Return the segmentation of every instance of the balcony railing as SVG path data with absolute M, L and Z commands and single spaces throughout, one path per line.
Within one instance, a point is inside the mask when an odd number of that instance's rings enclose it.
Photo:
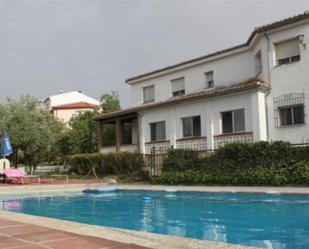
M 214 148 L 216 149 L 228 143 L 243 142 L 243 143 L 248 142 L 253 142 L 253 132 L 249 131 L 251 132 L 245 132 L 229 133 L 217 135 L 214 136 Z
M 100 151 L 100 152 L 105 154 L 108 153 L 112 152 L 116 152 L 117 148 L 116 150 L 116 146 L 105 146 L 107 147 L 102 147 Z
M 146 154 L 150 154 L 153 150 L 158 154 L 163 154 L 167 153 L 167 152 L 170 148 L 170 141 L 168 140 L 158 140 L 160 141 L 156 141 L 146 142 L 145 145 L 145 152 Z
M 120 151 L 123 152 L 134 152 L 138 151 L 138 145 L 136 144 L 129 144 L 127 145 L 121 145 L 120 147 Z
M 186 149 L 191 149 L 195 151 L 206 151 L 207 149 L 207 138 L 205 137 L 188 137 L 190 138 L 185 138 L 177 139 L 176 144 L 177 148 Z

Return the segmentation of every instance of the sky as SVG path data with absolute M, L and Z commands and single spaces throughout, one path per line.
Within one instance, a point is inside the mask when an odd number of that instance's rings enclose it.
M 129 106 L 131 93 L 129 85 L 125 84 L 125 79 L 131 77 L 245 42 L 255 27 L 298 14 L 302 13 L 309 8 L 309 0 L 297 1 L 272 0 L 250 1 L 227 0 L 223 1 L 191 0 L 121 0 L 0 0 L 0 102 L 5 101 L 6 97 L 18 98 L 22 95 L 29 94 L 36 98 L 43 99 L 60 91 L 80 90 L 91 97 L 99 99 L 102 94 L 118 91 L 123 109 Z

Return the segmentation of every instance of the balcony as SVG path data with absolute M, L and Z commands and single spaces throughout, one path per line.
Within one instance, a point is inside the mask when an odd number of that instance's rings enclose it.
M 158 140 L 160 141 L 156 141 L 146 142 L 145 145 L 145 154 L 151 154 L 152 150 L 153 151 L 158 154 L 163 154 L 167 153 L 167 152 L 170 148 L 170 141 L 168 140 Z
M 214 136 L 214 148 L 216 149 L 228 143 L 242 143 L 253 142 L 253 132 L 251 131 L 249 132 L 244 132 L 228 133 L 217 135 Z
M 207 137 L 190 137 L 186 138 L 176 139 L 176 147 L 182 149 L 190 149 L 196 151 L 206 151 L 207 149 Z

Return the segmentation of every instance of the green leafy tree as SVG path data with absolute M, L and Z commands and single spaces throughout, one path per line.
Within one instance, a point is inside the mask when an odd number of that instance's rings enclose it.
M 119 96 L 117 92 L 114 91 L 110 94 L 102 94 L 101 99 L 102 105 L 101 105 L 103 113 L 107 113 L 116 111 L 120 110 L 120 103 Z M 113 124 L 105 124 L 104 127 L 103 132 L 104 142 L 104 146 L 110 146 L 115 145 L 116 139 L 116 132 L 115 125 Z
M 120 104 L 119 95 L 116 91 L 112 91 L 112 93 L 110 94 L 103 94 L 100 99 L 102 104 L 101 105 L 102 111 L 103 113 L 107 113 L 115 111 L 120 110 Z
M 68 141 L 70 149 L 73 154 L 78 153 L 87 153 L 96 151 L 97 141 L 97 130 L 96 123 L 93 118 L 98 114 L 96 111 L 87 111 L 76 116 L 71 119 L 69 123 L 71 129 L 68 134 Z
M 9 133 L 14 155 L 15 155 L 15 167 L 18 162 L 18 155 L 22 156 L 22 160 L 30 167 L 30 171 L 49 153 L 51 152 L 51 148 L 56 144 L 57 135 L 61 133 L 63 129 L 63 125 L 53 117 L 51 113 L 39 109 L 38 101 L 30 96 L 26 95 L 17 100 L 15 100 L 8 98 L 6 103 L 5 103 L 0 106 L 0 111 L 3 115 L 0 125 L 2 129 L 7 129 Z

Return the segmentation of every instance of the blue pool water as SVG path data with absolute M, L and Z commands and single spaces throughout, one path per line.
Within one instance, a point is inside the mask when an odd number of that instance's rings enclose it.
M 113 193 L 107 193 L 100 195 L 70 194 L 62 196 L 34 197 L 1 197 L 2 209 L 34 215 L 43 216 L 74 221 L 83 223 L 165 234 L 193 238 L 254 246 L 263 248 L 280 249 L 309 249 L 309 196 L 303 195 L 246 194 L 183 192 L 172 193 L 168 192 L 142 191 L 120 191 Z

